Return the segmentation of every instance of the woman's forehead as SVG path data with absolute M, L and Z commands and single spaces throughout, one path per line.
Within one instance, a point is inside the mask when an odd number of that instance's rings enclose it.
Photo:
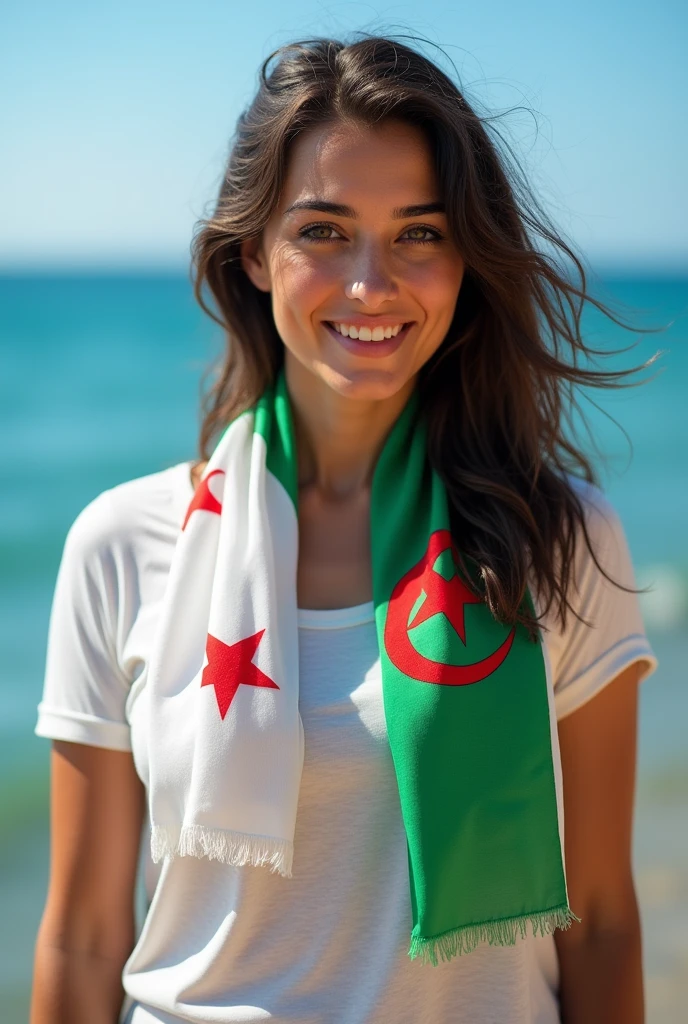
M 430 203 L 439 199 L 436 173 L 429 145 L 420 128 L 403 122 L 391 121 L 374 127 L 345 122 L 325 125 L 310 130 L 296 140 L 291 151 L 280 204 L 283 215 L 292 205 L 313 200 L 321 200 L 350 207 L 352 211 L 364 213 L 356 208 L 362 205 L 373 207 L 381 214 L 412 204 Z

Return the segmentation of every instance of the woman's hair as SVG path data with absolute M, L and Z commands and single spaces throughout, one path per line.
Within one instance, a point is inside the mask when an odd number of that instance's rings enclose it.
M 273 319 L 270 294 L 255 288 L 241 267 L 240 242 L 259 235 L 279 202 L 292 142 L 309 129 L 339 120 L 370 126 L 392 118 L 421 128 L 430 146 L 452 236 L 466 266 L 453 321 L 437 351 L 419 372 L 418 392 L 428 423 L 428 457 L 446 486 L 451 507 L 453 531 L 460 553 L 478 567 L 482 590 L 493 614 L 503 622 L 522 621 L 533 635 L 536 626 L 524 603 L 528 573 L 532 571 L 547 613 L 553 603 L 564 627 L 568 608 L 577 614 L 568 597 L 579 526 L 598 567 L 586 525 L 584 506 L 567 474 L 597 482 L 591 463 L 565 432 L 572 422 L 577 386 L 613 387 L 634 370 L 595 370 L 588 364 L 599 352 L 586 345 L 580 334 L 581 313 L 586 299 L 619 324 L 609 309 L 587 294 L 584 266 L 550 223 L 515 164 L 512 168 L 488 136 L 487 121 L 476 114 L 449 77 L 427 57 L 398 40 L 365 35 L 350 44 L 328 39 L 305 40 L 281 47 L 262 63 L 258 93 L 240 117 L 214 213 L 198 223 L 192 246 L 195 299 L 226 332 L 226 355 L 205 400 L 200 445 L 202 459 L 221 429 L 256 400 L 275 379 L 285 353 Z M 580 288 L 565 277 L 552 258 L 536 250 L 531 235 L 537 234 L 571 259 L 580 276 Z M 209 308 L 201 291 L 208 286 L 219 312 Z

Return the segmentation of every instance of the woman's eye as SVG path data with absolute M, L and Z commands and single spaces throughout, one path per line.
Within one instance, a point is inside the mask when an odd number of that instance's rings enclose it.
M 343 236 L 330 224 L 320 223 L 306 226 L 300 229 L 299 236 L 314 242 L 322 242 L 341 239 Z M 443 240 L 443 235 L 435 228 L 420 226 L 416 226 L 406 229 L 402 241 L 408 241 L 419 244 L 433 243 Z
M 321 241 L 328 241 L 335 237 L 341 237 L 331 225 L 325 224 L 315 224 L 304 228 L 299 232 L 300 236 L 316 242 Z M 335 232 L 335 236 L 333 236 L 330 232 Z
M 423 243 L 440 241 L 443 237 L 440 232 L 433 228 L 420 226 L 417 226 L 407 229 L 406 235 L 415 233 L 415 237 L 411 237 L 409 241 Z M 432 237 L 419 237 L 419 235 L 424 236 L 430 235 Z

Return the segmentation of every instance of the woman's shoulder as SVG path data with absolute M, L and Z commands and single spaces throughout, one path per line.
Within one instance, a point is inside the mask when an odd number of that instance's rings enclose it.
M 157 543 L 174 544 L 192 493 L 189 462 L 183 462 L 161 470 L 120 483 L 101 492 L 80 511 L 69 529 L 65 545 L 65 557 L 82 562 L 102 561 L 125 551 L 131 552 Z
M 191 490 L 189 463 L 184 463 L 125 482 L 101 492 L 80 511 L 67 534 L 52 604 L 43 696 L 35 734 L 121 750 L 131 749 L 126 707 L 131 683 L 143 662 L 146 650 L 145 631 L 132 640 L 134 625 L 143 607 L 153 605 L 163 588 Z
M 574 535 L 574 550 L 570 553 L 567 573 L 568 585 L 568 598 L 575 604 L 583 586 L 588 591 L 604 592 L 612 600 L 619 590 L 611 584 L 606 576 L 610 575 L 625 586 L 633 586 L 633 570 L 628 543 L 622 519 L 614 503 L 598 484 L 569 473 L 565 477 L 566 482 L 579 500 L 582 512 L 582 520 L 577 517 L 573 527 Z M 562 553 L 558 548 L 555 558 L 555 572 L 563 572 Z
M 544 620 L 548 629 L 546 640 L 552 665 L 557 717 L 567 715 L 589 699 L 634 660 L 644 662 L 642 679 L 654 671 L 657 661 L 646 636 L 636 586 L 634 567 L 622 520 L 614 504 L 598 485 L 570 475 L 568 481 L 582 503 L 587 539 L 578 523 L 574 560 L 569 573 L 567 596 L 574 613 L 569 609 L 564 627 L 553 609 Z
M 599 485 L 572 474 L 567 474 L 566 480 L 581 503 L 584 523 L 576 523 L 575 568 L 580 572 L 589 567 L 594 567 L 596 559 L 608 569 L 619 569 L 622 562 L 624 570 L 630 569 L 630 556 L 622 518 L 614 503 Z

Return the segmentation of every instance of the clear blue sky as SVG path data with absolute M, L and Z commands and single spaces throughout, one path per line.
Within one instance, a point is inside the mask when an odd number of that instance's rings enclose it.
M 99 4 L 82 0 L 17 0 L 0 18 L 0 133 L 3 157 L 0 163 L 0 266 L 187 265 L 192 225 L 214 199 L 235 119 L 252 95 L 258 63 L 274 48 L 291 39 L 323 34 L 341 36 L 355 29 L 414 31 L 442 45 L 457 65 L 467 98 L 495 111 L 521 106 L 503 121 L 537 189 L 562 230 L 595 262 L 688 270 L 688 145 L 686 138 L 688 7 L 682 0 L 581 0 L 577 3 L 494 0 L 488 3 L 429 0 L 414 4 L 350 3 L 309 0 L 193 0 L 128 0 Z

